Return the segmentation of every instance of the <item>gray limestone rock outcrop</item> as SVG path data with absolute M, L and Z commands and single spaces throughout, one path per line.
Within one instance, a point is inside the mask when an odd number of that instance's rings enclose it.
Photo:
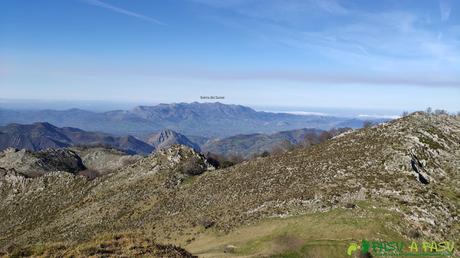
M 37 177 L 53 171 L 65 171 L 71 173 L 76 173 L 85 169 L 85 167 L 80 157 L 73 151 L 65 149 L 48 149 L 36 152 L 25 150 L 18 150 L 10 148 L 0 153 L 0 167 L 7 169 L 13 169 L 17 172 L 27 177 Z

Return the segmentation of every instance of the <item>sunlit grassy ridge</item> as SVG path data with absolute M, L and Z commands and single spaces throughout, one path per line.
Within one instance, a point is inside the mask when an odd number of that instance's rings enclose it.
M 228 234 L 220 234 L 216 232 L 211 232 L 202 236 L 186 247 L 194 253 L 204 257 L 251 256 L 263 255 L 277 257 L 347 257 L 346 251 L 349 244 L 353 242 L 359 242 L 363 239 L 381 240 L 390 239 L 395 242 L 406 238 L 386 224 L 400 223 L 400 216 L 395 212 L 379 209 L 367 202 L 361 201 L 352 209 L 340 208 L 323 213 L 318 213 L 282 218 L 269 218 L 257 223 L 241 227 Z
M 444 115 L 437 116 L 417 113 L 389 123 L 348 133 L 316 146 L 246 162 L 221 170 L 213 170 L 199 154 L 188 148 L 176 146 L 139 160 L 135 163 L 91 181 L 59 171 L 36 179 L 26 179 L 9 173 L 0 180 L 0 249 L 5 250 L 12 246 L 30 246 L 38 242 L 46 244 L 57 242 L 83 244 L 102 235 L 129 231 L 159 243 L 180 245 L 195 254 L 211 257 L 226 256 L 264 256 L 277 255 L 288 257 L 343 257 L 347 243 L 365 238 L 394 241 L 404 239 L 454 240 L 458 246 L 459 227 L 460 165 L 460 119 Z M 413 169 L 412 162 L 429 182 L 422 183 Z M 436 143 L 426 142 L 425 137 Z

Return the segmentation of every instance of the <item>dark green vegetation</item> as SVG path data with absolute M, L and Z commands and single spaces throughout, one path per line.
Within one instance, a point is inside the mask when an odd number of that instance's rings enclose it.
M 140 235 L 162 245 L 172 244 L 181 246 L 192 253 L 204 257 L 248 256 L 301 257 L 345 257 L 346 245 L 351 242 L 358 242 L 363 238 L 390 241 L 420 239 L 441 241 L 452 240 L 459 246 L 460 225 L 459 220 L 460 196 L 460 121 L 458 116 L 415 114 L 384 124 L 342 134 L 324 143 L 301 149 L 244 162 L 224 169 L 215 169 L 201 154 L 182 146 L 174 146 L 138 160 L 92 180 L 64 172 L 52 172 L 37 178 L 26 178 L 11 170 L 0 170 L 0 250 L 12 254 L 18 250 L 43 247 L 52 249 L 53 243 L 62 243 L 62 248 L 74 252 L 78 246 L 96 246 L 101 236 L 125 233 Z M 429 183 L 422 184 L 410 165 L 413 159 Z
M 61 111 L 50 110 L 32 111 L 19 111 L 0 109 L 0 124 L 19 123 L 26 124 L 45 121 L 60 127 L 76 127 L 84 130 L 111 133 L 119 135 L 132 135 L 142 138 L 149 134 L 168 128 L 182 134 L 212 138 L 233 136 L 239 134 L 266 133 L 272 133 L 285 130 L 291 130 L 301 128 L 311 128 L 326 129 L 342 127 L 349 127 L 356 128 L 362 126 L 363 121 L 354 119 L 320 116 L 309 116 L 258 112 L 248 107 L 237 105 L 227 105 L 219 103 L 201 103 L 195 102 L 191 103 L 161 104 L 154 106 L 140 106 L 128 111 L 120 110 L 98 113 L 76 109 Z

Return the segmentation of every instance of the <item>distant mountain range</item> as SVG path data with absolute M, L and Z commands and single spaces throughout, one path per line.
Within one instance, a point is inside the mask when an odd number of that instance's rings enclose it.
M 233 155 L 240 156 L 244 158 L 248 158 L 256 154 L 261 154 L 264 152 L 271 152 L 277 149 L 281 151 L 285 151 L 293 146 L 303 143 L 307 134 L 312 134 L 317 136 L 324 131 L 316 129 L 301 129 L 297 130 L 285 131 L 273 134 L 258 134 L 238 135 L 220 139 L 212 140 L 203 145 L 202 149 L 204 153 L 210 152 L 211 153 L 229 157 Z
M 334 129 L 327 131 L 316 129 L 311 129 L 305 128 L 296 130 L 284 131 L 272 134 L 258 134 L 238 135 L 220 139 L 211 140 L 202 145 L 201 148 L 203 153 L 211 153 L 226 157 L 238 156 L 247 159 L 252 157 L 255 155 L 262 155 L 267 152 L 269 153 L 276 152 L 285 152 L 297 146 L 302 146 L 304 147 L 321 143 L 341 133 L 351 130 L 351 128 L 344 128 Z
M 68 127 L 60 128 L 45 122 L 37 122 L 37 123 L 25 125 L 21 124 L 11 124 L 6 126 L 0 127 L 0 151 L 10 148 L 31 150 L 36 151 L 52 148 L 62 148 L 74 146 L 103 146 L 118 149 L 133 154 L 149 154 L 155 150 L 164 149 L 177 144 L 185 145 L 199 151 L 200 147 L 185 136 L 169 129 L 167 129 L 151 134 L 147 137 L 145 142 L 132 136 L 122 136 L 118 137 L 103 133 L 89 132 L 80 129 Z
M 0 128 L 0 151 L 10 147 L 21 149 L 33 150 L 35 151 L 50 148 L 57 148 L 68 147 L 76 145 L 101 145 L 123 150 L 132 153 L 138 153 L 147 154 L 152 152 L 156 148 L 132 136 L 126 136 L 116 137 L 102 133 L 88 132 L 75 128 L 66 127 L 60 128 L 50 124 L 42 122 L 28 125 L 12 124 Z
M 400 241 L 404 246 L 425 241 L 445 241 L 452 246 L 452 257 L 457 257 L 460 231 L 459 204 L 460 174 L 460 116 L 418 112 L 390 122 L 353 131 L 307 148 L 300 148 L 281 154 L 257 158 L 222 169 L 214 167 L 207 158 L 190 148 L 178 145 L 163 149 L 144 157 L 124 157 L 119 153 L 103 153 L 99 150 L 79 151 L 72 152 L 59 150 L 35 152 L 8 150 L 0 154 L 0 257 L 138 257 L 192 257 L 185 255 L 145 252 L 148 243 L 130 238 L 143 237 L 159 243 L 183 246 L 188 252 L 202 257 L 371 257 L 382 254 L 379 249 L 364 254 L 359 250 L 350 256 L 346 254 L 347 246 L 363 239 L 382 239 L 382 244 L 386 241 Z M 83 165 L 88 168 L 98 169 L 109 168 L 101 177 L 79 176 Z M 413 252 L 430 258 L 433 254 L 451 255 L 447 252 L 429 252 L 423 253 Z
M 28 124 L 36 122 L 47 122 L 60 127 L 76 127 L 84 130 L 102 132 L 120 135 L 130 135 L 145 137 L 150 134 L 168 128 L 182 134 L 187 135 L 212 138 L 233 136 L 239 134 L 266 133 L 275 133 L 281 131 L 303 128 L 329 129 L 335 127 L 348 127 L 357 128 L 363 125 L 364 120 L 328 116 L 306 115 L 299 115 L 280 113 L 259 112 L 247 107 L 239 105 L 228 105 L 220 103 L 202 103 L 195 102 L 189 103 L 160 104 L 155 106 L 139 106 L 131 110 L 118 110 L 99 113 L 77 109 L 71 109 L 62 111 L 50 110 L 14 110 L 0 109 L 0 125 L 15 123 Z M 385 120 L 380 119 L 371 121 L 381 122 Z
M 195 137 L 192 139 L 198 139 L 198 144 L 187 137 L 170 129 L 165 129 L 147 136 L 141 140 L 132 136 L 113 136 L 105 133 L 89 132 L 80 129 L 68 127 L 60 128 L 45 122 L 37 122 L 37 123 L 25 125 L 19 124 L 11 124 L 6 126 L 0 127 L 0 151 L 8 148 L 23 149 L 34 151 L 44 150 L 50 148 L 65 148 L 75 146 L 87 146 L 91 147 L 102 146 L 117 149 L 132 154 L 149 154 L 154 151 L 168 148 L 174 145 L 180 144 L 191 148 L 199 152 L 215 154 L 226 157 L 236 156 L 247 159 L 255 155 L 259 155 L 265 152 L 272 152 L 278 150 L 282 152 L 288 150 L 297 145 L 317 143 L 321 133 L 327 133 L 326 131 L 315 129 L 301 129 L 288 131 L 284 131 L 273 134 L 260 134 L 238 135 L 225 138 L 215 139 L 210 139 L 202 137 Z M 310 136 L 308 140 L 306 136 Z

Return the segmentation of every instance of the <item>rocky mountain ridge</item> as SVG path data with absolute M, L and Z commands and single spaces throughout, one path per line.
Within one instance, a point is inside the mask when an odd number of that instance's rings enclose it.
M 280 153 L 285 152 L 294 148 L 304 147 L 320 143 L 336 135 L 352 129 L 348 128 L 333 129 L 329 131 L 327 131 L 316 129 L 305 128 L 301 129 L 279 132 L 272 134 L 260 134 L 238 135 L 220 139 L 210 140 L 201 146 L 202 151 L 205 153 L 211 153 L 226 157 L 239 156 L 245 159 L 260 155 L 264 155 L 275 152 Z
M 280 131 L 307 128 L 330 129 L 336 127 L 350 127 L 354 128 L 361 127 L 364 121 L 355 119 L 325 116 L 305 115 L 297 115 L 282 113 L 259 112 L 247 107 L 239 105 L 230 105 L 219 103 L 194 103 L 185 103 L 161 104 L 154 106 L 140 106 L 130 110 L 117 110 L 100 113 L 76 109 L 72 109 L 60 111 L 54 110 L 14 110 L 0 109 L 0 125 L 15 123 L 29 124 L 35 122 L 47 122 L 60 127 L 76 127 L 84 130 L 102 132 L 118 135 L 133 135 L 137 137 L 144 137 L 148 134 L 168 128 L 184 135 L 194 135 L 212 138 L 219 137 L 226 137 L 238 134 L 265 133 L 274 133 Z M 383 120 L 377 119 L 378 123 Z
M 117 137 L 102 133 L 88 132 L 75 128 L 66 127 L 60 128 L 45 122 L 38 122 L 30 125 L 16 124 L 11 124 L 0 128 L 0 150 L 12 147 L 17 149 L 40 150 L 48 148 L 60 148 L 78 145 L 99 146 L 108 146 L 114 148 L 121 149 L 131 153 L 138 153 L 147 154 L 152 152 L 155 148 L 148 144 L 131 136 L 125 136 Z
M 146 142 L 158 150 L 161 149 L 165 149 L 177 144 L 187 146 L 192 148 L 195 150 L 200 151 L 200 147 L 196 144 L 190 140 L 184 135 L 178 133 L 174 131 L 169 129 L 166 129 L 159 132 L 150 135 L 146 137 Z
M 64 171 L 75 174 L 78 172 L 86 169 L 80 157 L 74 151 L 63 149 L 48 149 L 36 152 L 25 150 L 19 150 L 10 148 L 0 153 L 0 167 L 5 169 L 14 170 L 24 176 L 29 177 L 38 177 L 53 171 Z
M 113 148 L 131 154 L 148 154 L 155 150 L 164 149 L 177 144 L 188 146 L 198 151 L 220 155 L 223 157 L 240 156 L 247 159 L 265 152 L 272 152 L 276 150 L 283 152 L 300 145 L 311 144 L 317 144 L 325 131 L 314 129 L 300 129 L 288 131 L 284 131 L 273 134 L 262 134 L 238 135 L 225 138 L 211 140 L 203 137 L 192 137 L 192 139 L 198 141 L 200 144 L 195 143 L 186 136 L 169 129 L 165 129 L 148 135 L 142 140 L 129 136 L 125 136 L 117 137 L 102 133 L 88 132 L 75 128 L 59 128 L 48 123 L 35 123 L 30 125 L 12 124 L 0 128 L 0 151 L 8 148 L 23 149 L 35 151 L 42 150 L 49 148 L 66 148 L 80 146 L 83 150 L 85 147 L 98 147 Z M 341 130 L 335 129 L 329 133 L 333 135 Z M 309 139 L 305 138 L 309 135 Z
M 332 245 L 328 257 L 343 257 L 345 249 L 333 249 L 351 239 L 430 239 L 434 241 L 454 240 L 458 246 L 460 195 L 460 117 L 415 113 L 409 116 L 383 124 L 342 134 L 324 143 L 278 155 L 252 160 L 221 170 L 214 169 L 202 155 L 186 147 L 174 146 L 138 160 L 109 174 L 90 181 L 68 173 L 51 173 L 35 179 L 15 178 L 14 174 L 3 171 L 0 192 L 0 235 L 0 246 L 6 249 L 13 244 L 25 245 L 40 241 L 88 241 L 95 235 L 118 232 L 135 231 L 164 243 L 179 244 L 193 253 L 211 257 L 225 256 L 231 244 L 232 255 L 240 256 L 276 254 L 293 249 L 304 254 L 312 252 L 308 241 L 340 238 Z M 299 221 L 311 226 L 304 232 L 296 232 L 301 224 L 280 233 L 267 230 L 287 221 Z M 259 247 L 265 243 L 269 246 L 279 246 L 278 250 Z M 321 233 L 312 234 L 318 224 L 322 226 Z M 336 230 L 341 227 L 346 227 L 342 233 Z M 256 228 L 262 223 L 265 230 Z M 287 243 L 299 243 L 294 246 Z

